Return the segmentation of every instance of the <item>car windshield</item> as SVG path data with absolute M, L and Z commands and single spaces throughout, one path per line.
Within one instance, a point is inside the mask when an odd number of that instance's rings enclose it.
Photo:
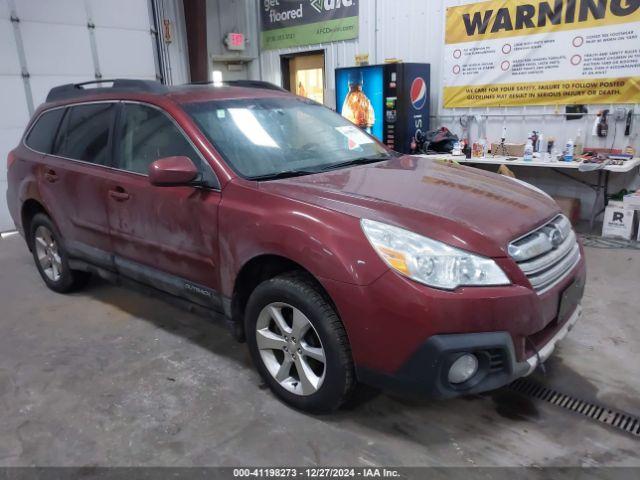
M 248 179 L 264 180 L 315 173 L 357 164 L 379 161 L 390 158 L 393 154 L 371 137 L 339 115 L 327 108 L 314 102 L 296 98 L 259 98 L 195 103 L 184 105 L 185 109 L 214 146 L 237 173 Z

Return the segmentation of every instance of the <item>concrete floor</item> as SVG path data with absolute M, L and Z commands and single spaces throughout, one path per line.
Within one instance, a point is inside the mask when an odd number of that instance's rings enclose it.
M 252 367 L 245 346 L 233 342 L 223 326 L 179 310 L 160 301 L 95 280 L 84 292 L 64 297 L 45 289 L 20 236 L 0 240 L 0 465 L 82 466 L 171 465 L 372 465 L 407 466 L 430 465 L 486 466 L 493 465 L 640 465 L 636 439 L 550 405 L 517 396 L 508 390 L 452 401 L 408 401 L 381 394 L 331 416 L 315 417 L 303 415 L 278 402 L 265 387 Z M 638 317 L 640 251 L 588 249 L 589 278 L 582 319 L 549 362 L 546 383 L 563 390 L 640 416 L 640 323 Z

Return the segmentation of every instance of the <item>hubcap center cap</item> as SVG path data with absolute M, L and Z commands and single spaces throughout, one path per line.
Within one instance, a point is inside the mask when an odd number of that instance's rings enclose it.
M 297 352 L 298 346 L 296 342 L 294 342 L 290 337 L 286 342 L 286 350 L 292 358 L 295 357 L 295 353 Z

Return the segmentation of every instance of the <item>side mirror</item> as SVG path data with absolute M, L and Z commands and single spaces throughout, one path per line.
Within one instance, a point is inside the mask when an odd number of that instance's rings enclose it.
M 174 156 L 159 159 L 153 162 L 148 168 L 149 181 L 152 185 L 159 186 L 185 186 L 190 184 L 197 179 L 199 172 L 197 168 L 191 160 L 185 156 Z

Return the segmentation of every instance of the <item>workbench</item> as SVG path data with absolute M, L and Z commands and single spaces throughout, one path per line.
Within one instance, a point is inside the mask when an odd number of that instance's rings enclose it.
M 432 155 L 421 155 L 427 158 L 442 160 L 450 160 L 458 163 L 513 166 L 539 168 L 547 168 L 572 180 L 590 188 L 596 193 L 589 220 L 591 229 L 593 229 L 595 220 L 604 210 L 608 202 L 609 177 L 611 173 L 628 173 L 640 166 L 640 158 L 634 158 L 626 161 L 621 165 L 608 165 L 602 168 L 583 172 L 579 170 L 580 162 L 550 161 L 545 162 L 538 159 L 526 161 L 522 158 L 500 156 L 476 158 L 469 158 L 447 154 L 436 154 Z M 573 170 L 581 174 L 588 173 L 597 173 L 597 183 L 592 183 L 568 173 Z

